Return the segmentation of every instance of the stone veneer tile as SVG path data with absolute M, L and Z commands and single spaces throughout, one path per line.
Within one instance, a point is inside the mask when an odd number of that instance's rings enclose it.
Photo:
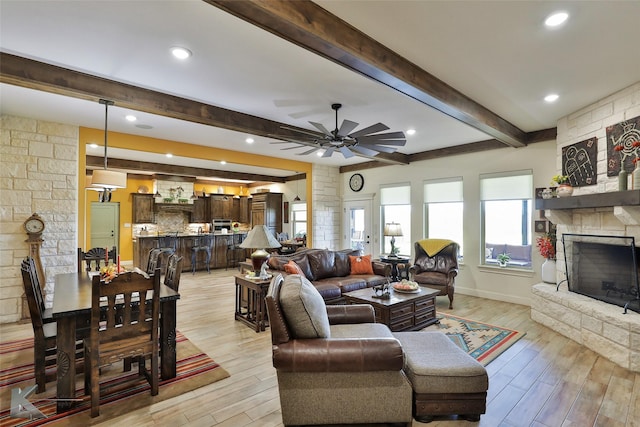
M 608 323 L 604 323 L 603 327 L 603 331 L 602 335 L 609 340 L 622 346 L 626 348 L 630 348 L 630 332 L 626 329 L 615 326 Z
M 583 335 L 583 344 L 590 349 L 624 368 L 629 369 L 629 360 L 630 354 L 629 349 L 610 340 L 602 336 L 583 329 L 582 333 Z
M 599 320 L 587 315 L 582 315 L 581 321 L 582 327 L 597 334 L 603 335 L 603 321 Z

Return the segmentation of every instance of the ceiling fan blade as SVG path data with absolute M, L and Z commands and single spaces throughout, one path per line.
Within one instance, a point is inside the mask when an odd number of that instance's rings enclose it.
M 283 148 L 281 150 L 285 151 L 286 150 L 291 150 L 301 148 L 300 144 L 295 146 Z
M 403 146 L 407 143 L 405 139 L 379 139 L 374 136 L 369 136 L 365 137 L 361 137 L 357 139 L 358 143 L 363 144 L 379 144 L 399 146 Z
M 299 129 L 286 126 L 281 126 L 282 129 L 290 130 L 291 131 L 302 134 L 309 135 L 309 136 L 317 139 L 323 137 L 323 135 L 309 131 L 301 130 Z
M 309 121 L 309 123 L 315 127 L 323 133 L 330 136 L 332 135 L 331 132 L 326 129 L 321 123 L 313 122 Z
M 327 148 L 321 157 L 331 157 L 335 149 L 334 147 L 331 147 Z
M 346 136 L 359 125 L 358 123 L 348 120 L 343 120 L 338 132 L 338 136 L 344 137 Z
M 355 138 L 373 133 L 381 132 L 382 131 L 387 130 L 390 128 L 385 125 L 381 123 L 378 123 L 362 129 L 349 135 L 350 136 Z
M 371 144 L 369 145 L 364 144 L 364 145 L 361 144 L 357 145 L 366 148 L 375 150 L 380 152 L 391 153 L 395 152 L 398 149 L 391 147 L 386 147 L 384 146 Z
M 364 147 L 360 145 L 356 145 L 351 147 L 351 149 L 356 151 L 364 155 L 369 156 L 375 156 L 379 154 L 379 152 L 374 150 L 373 148 Z
M 301 153 L 297 153 L 297 155 L 307 155 L 313 153 L 313 152 L 318 150 L 319 148 L 319 147 L 317 148 L 313 148 L 309 150 L 305 151 Z
M 345 146 L 341 146 L 343 147 L 339 147 L 339 150 L 345 158 L 350 158 L 355 156 L 355 155 L 350 149 Z

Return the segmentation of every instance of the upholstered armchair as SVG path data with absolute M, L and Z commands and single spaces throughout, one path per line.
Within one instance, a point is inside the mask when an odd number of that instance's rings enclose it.
M 326 305 L 319 293 L 307 279 L 297 273 L 286 276 L 278 275 L 272 280 L 265 300 L 269 319 L 272 340 L 273 364 L 276 370 L 284 426 L 297 425 L 399 423 L 408 427 L 412 419 L 412 388 L 403 371 L 403 349 L 385 325 L 375 323 L 373 308 L 369 305 Z
M 455 278 L 458 273 L 458 261 L 459 245 L 454 241 L 443 239 L 425 239 L 415 243 L 415 258 L 414 265 L 410 267 L 409 271 L 410 279 L 420 284 L 440 291 L 439 295 L 447 295 L 449 299 L 449 309 L 453 309 Z

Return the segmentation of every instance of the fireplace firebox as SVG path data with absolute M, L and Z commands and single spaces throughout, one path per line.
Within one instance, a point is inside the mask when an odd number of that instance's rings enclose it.
M 575 234 L 563 234 L 562 239 L 564 250 L 568 287 L 570 291 L 623 307 L 626 314 L 628 308 L 640 314 L 640 285 L 638 279 L 640 266 L 637 254 L 634 237 L 628 236 L 610 236 Z

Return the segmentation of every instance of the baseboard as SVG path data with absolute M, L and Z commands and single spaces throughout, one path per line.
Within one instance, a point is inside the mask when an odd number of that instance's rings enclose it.
M 522 305 L 529 307 L 531 306 L 531 299 L 529 298 L 507 295 L 500 293 L 475 289 L 471 289 L 457 286 L 455 288 L 455 293 L 460 294 L 484 298 L 499 301 Z M 455 303 L 455 297 L 454 300 Z

